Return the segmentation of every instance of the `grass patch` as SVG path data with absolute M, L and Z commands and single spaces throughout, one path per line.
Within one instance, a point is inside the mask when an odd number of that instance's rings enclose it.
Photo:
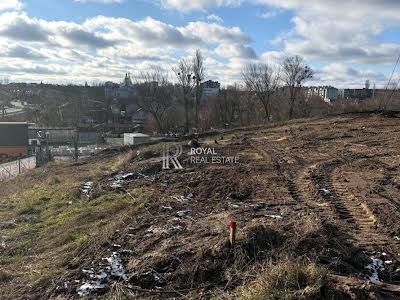
M 142 189 L 136 189 L 129 191 L 130 195 L 123 193 L 104 192 L 98 185 L 94 198 L 89 200 L 81 196 L 79 190 L 82 183 L 89 181 L 97 182 L 99 178 L 109 175 L 129 162 L 134 152 L 130 151 L 120 155 L 76 164 L 72 163 L 60 165 L 47 166 L 42 169 L 33 170 L 38 173 L 29 178 L 31 185 L 19 185 L 12 181 L 6 182 L 16 191 L 7 197 L 0 199 L 0 209 L 0 218 L 5 221 L 15 223 L 14 227 L 0 229 L 1 234 L 10 237 L 7 241 L 7 247 L 0 257 L 0 262 L 4 270 L 13 270 L 13 276 L 25 285 L 18 288 L 9 283 L 7 273 L 0 268 L 0 289 L 12 299 L 16 294 L 20 295 L 35 290 L 41 295 L 47 289 L 72 266 L 79 266 L 82 260 L 92 259 L 110 237 L 121 224 L 144 207 Z M 15 180 L 22 181 L 22 176 Z
M 244 286 L 240 287 L 237 291 L 237 299 L 246 300 L 283 300 L 306 299 L 320 299 L 321 293 L 321 288 L 327 283 L 327 270 L 324 268 L 312 263 L 306 263 L 285 259 L 277 264 L 269 264 L 264 266 L 262 270 L 257 276 L 255 280 Z

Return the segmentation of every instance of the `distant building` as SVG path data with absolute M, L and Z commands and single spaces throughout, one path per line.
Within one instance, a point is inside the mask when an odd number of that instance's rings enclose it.
M 106 82 L 105 85 L 105 94 L 106 98 L 128 99 L 137 96 L 137 90 L 135 86 L 133 84 L 129 73 L 126 73 L 125 77 L 122 83 L 121 84 L 117 84 L 112 82 Z
M 28 123 L 24 122 L 0 122 L 0 157 L 24 157 L 28 155 L 29 140 L 28 131 Z
M 319 86 L 317 87 L 307 87 L 306 93 L 306 97 L 309 98 L 314 97 L 312 96 L 317 96 L 321 97 L 324 101 L 330 103 L 328 102 L 334 101 L 338 99 L 338 89 L 335 88 L 331 86 Z
M 124 145 L 136 145 L 148 143 L 150 142 L 150 136 L 142 133 L 124 133 Z
M 372 89 L 363 88 L 361 89 L 340 89 L 339 92 L 339 99 L 356 100 L 363 100 L 368 98 L 372 98 L 374 94 L 374 90 Z
M 142 124 L 146 121 L 147 117 L 146 113 L 143 110 L 138 104 L 138 91 L 137 86 L 133 84 L 129 73 L 126 73 L 124 80 L 121 84 L 116 84 L 112 82 L 106 82 L 105 87 L 105 95 L 106 99 L 110 100 L 111 106 L 110 105 L 111 112 L 114 116 L 116 120 L 115 121 L 119 122 L 123 120 L 130 121 L 135 124 Z
M 208 98 L 211 97 L 216 96 L 219 94 L 220 90 L 220 83 L 216 81 L 209 80 L 202 83 L 201 82 L 202 93 L 201 102 L 203 103 L 207 102 Z

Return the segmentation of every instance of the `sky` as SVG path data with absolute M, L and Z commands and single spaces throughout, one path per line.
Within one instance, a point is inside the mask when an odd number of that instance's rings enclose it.
M 338 88 L 363 87 L 367 79 L 378 88 L 386 86 L 400 51 L 400 1 L 394 0 L 174 0 L 0 0 L 0 78 L 6 78 L 12 82 L 95 83 L 108 81 L 121 82 L 126 72 L 130 72 L 132 76 L 158 69 L 168 72 L 173 81 L 172 67 L 176 66 L 181 58 L 190 58 L 198 48 L 202 51 L 206 70 L 206 79 L 219 80 L 224 86 L 242 81 L 241 74 L 244 67 L 251 62 L 263 62 L 277 68 L 285 56 L 300 55 L 316 74 L 306 85 L 331 85 Z M 399 78 L 397 69 L 393 78 Z

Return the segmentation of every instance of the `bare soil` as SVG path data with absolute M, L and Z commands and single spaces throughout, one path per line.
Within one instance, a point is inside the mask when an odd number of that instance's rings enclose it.
M 400 293 L 400 139 L 400 119 L 395 116 L 371 115 L 362 114 L 341 116 L 303 122 L 294 122 L 280 127 L 243 131 L 200 139 L 202 146 L 213 147 L 219 155 L 239 155 L 239 164 L 191 164 L 187 153 L 180 157 L 183 170 L 163 170 L 160 152 L 144 150 L 114 174 L 90 178 L 103 193 L 114 191 L 109 179 L 121 172 L 138 174 L 118 192 L 122 194 L 139 187 L 146 190 L 145 208 L 139 213 L 130 216 L 94 256 L 84 256 L 67 264 L 67 273 L 44 288 L 33 287 L 32 299 L 56 298 L 61 299 L 76 298 L 76 282 L 83 279 L 82 269 L 95 265 L 114 247 L 125 250 L 120 253 L 129 279 L 117 281 L 108 288 L 90 297 L 123 295 L 120 299 L 150 299 L 187 298 L 200 299 L 236 297 L 237 288 L 247 283 L 255 276 L 260 266 L 268 262 L 277 263 L 284 258 L 312 261 L 329 269 L 329 280 L 316 299 L 400 299 Z M 368 273 L 365 267 L 371 262 L 371 256 L 386 260 L 384 270 L 379 270 L 379 282 L 367 281 Z M 229 243 L 229 220 L 236 220 L 238 228 L 237 241 L 233 248 Z M 0 194 L 12 192 L 9 185 Z M 185 154 L 190 149 L 184 146 Z

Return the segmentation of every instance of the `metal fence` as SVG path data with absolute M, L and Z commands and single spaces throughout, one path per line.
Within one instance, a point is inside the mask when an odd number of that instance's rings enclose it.
M 0 181 L 3 181 L 14 177 L 26 171 L 27 170 L 34 169 L 36 166 L 36 158 L 37 157 L 33 156 L 28 158 L 20 159 L 15 161 L 9 162 L 2 164 L 0 164 Z

